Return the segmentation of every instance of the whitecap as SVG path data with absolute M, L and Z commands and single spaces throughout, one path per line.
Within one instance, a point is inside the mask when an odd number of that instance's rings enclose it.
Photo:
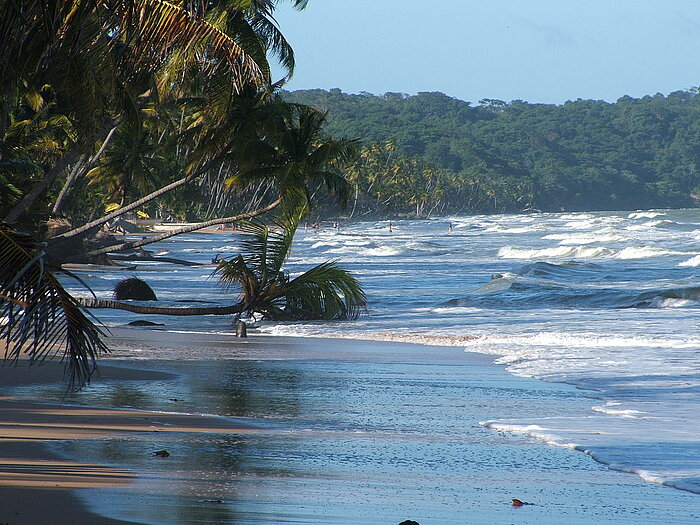
M 583 259 L 588 259 L 608 256 L 614 253 L 614 251 L 604 247 L 582 246 L 560 246 L 551 248 L 537 249 L 526 249 L 507 246 L 498 250 L 498 256 L 507 259 L 549 259 L 553 258 L 568 259 L 574 258 Z
M 633 212 L 628 215 L 629 220 L 630 219 L 649 218 L 654 218 L 658 216 L 663 215 L 664 214 L 660 212 L 648 211 L 639 211 L 637 212 Z
M 686 261 L 679 263 L 678 266 L 683 267 L 699 267 L 700 265 L 700 255 L 697 255 Z
M 602 234 L 586 233 L 572 233 L 570 234 L 550 234 L 541 238 L 551 240 L 559 240 L 561 245 L 573 245 L 577 244 L 581 245 L 606 242 L 612 242 L 624 240 L 624 237 L 611 233 Z
M 609 415 L 625 418 L 638 419 L 644 416 L 646 413 L 639 410 L 619 408 L 622 404 L 618 402 L 609 402 L 602 406 L 594 406 L 591 408 L 593 411 Z
M 573 449 L 578 448 L 578 445 L 574 443 L 563 442 L 549 430 L 535 424 L 527 425 L 506 423 L 495 421 L 484 421 L 478 423 L 482 426 L 489 429 L 505 432 L 518 433 L 527 435 L 543 441 L 550 445 Z
M 668 255 L 678 255 L 683 253 L 681 252 L 677 252 L 655 247 L 645 246 L 637 246 L 633 247 L 628 247 L 619 252 L 615 257 L 621 259 L 636 259 L 656 257 Z

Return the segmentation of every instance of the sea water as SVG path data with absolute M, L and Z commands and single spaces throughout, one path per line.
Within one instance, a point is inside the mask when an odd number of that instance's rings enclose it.
M 556 446 L 576 448 L 615 469 L 634 473 L 649 481 L 700 494 L 700 322 L 700 210 L 656 210 L 632 212 L 548 213 L 342 223 L 337 229 L 325 224 L 318 230 L 299 228 L 286 268 L 292 277 L 321 262 L 335 260 L 358 278 L 367 293 L 367 311 L 358 320 L 345 322 L 261 323 L 258 330 L 262 334 L 394 340 L 456 346 L 471 352 L 493 354 L 509 373 L 536 380 L 571 384 L 592 394 L 579 414 L 524 413 L 480 421 L 486 430 L 534 436 Z M 84 277 L 99 297 L 109 297 L 115 280 L 136 274 L 154 287 L 162 305 L 232 304 L 236 291 L 221 289 L 210 276 L 214 266 L 186 267 L 154 262 L 138 262 L 136 271 L 96 272 Z M 209 264 L 214 256 L 232 257 L 240 251 L 240 237 L 234 233 L 184 235 L 149 247 L 173 257 Z M 178 331 L 231 332 L 230 320 L 212 316 L 185 318 L 148 317 Z M 99 311 L 98 316 L 107 326 L 120 326 L 140 316 L 118 311 Z M 70 285 L 72 290 L 81 294 L 79 285 Z M 136 350 L 125 357 L 140 357 Z

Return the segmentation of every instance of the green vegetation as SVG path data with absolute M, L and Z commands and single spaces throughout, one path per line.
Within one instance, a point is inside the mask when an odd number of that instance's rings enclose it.
M 365 303 L 365 295 L 356 279 L 334 262 L 325 262 L 292 279 L 282 268 L 291 250 L 294 234 L 306 210 L 303 206 L 285 213 L 274 224 L 274 230 L 266 225 L 253 222 L 243 224 L 242 229 L 246 234 L 242 243 L 243 253 L 231 259 L 220 262 L 214 273 L 219 276 L 220 283 L 241 289 L 242 312 L 261 313 L 265 319 L 280 320 L 318 320 L 345 319 L 357 317 L 360 309 Z
M 222 0 L 217 2 L 172 0 L 8 0 L 0 4 L 0 292 L 0 339 L 5 345 L 5 356 L 17 358 L 27 344 L 33 360 L 40 361 L 52 353 L 62 354 L 72 374 L 72 384 L 79 387 L 88 380 L 98 354 L 105 349 L 98 331 L 80 309 L 89 301 L 79 301 L 67 294 L 52 274 L 64 261 L 109 263 L 106 253 L 133 249 L 169 236 L 212 225 L 230 223 L 259 216 L 286 202 L 291 195 L 302 195 L 305 206 L 319 188 L 346 200 L 350 186 L 340 170 L 354 151 L 353 141 L 335 141 L 320 134 L 325 115 L 312 108 L 286 102 L 277 95 L 281 83 L 272 80 L 269 59 L 277 60 L 289 76 L 293 71 L 295 54 L 274 21 L 273 13 L 281 0 Z M 105 231 L 112 221 L 128 213 L 198 222 L 165 235 L 129 243 L 119 243 Z M 329 291 L 348 293 L 345 316 L 351 316 L 359 291 L 346 283 L 307 291 L 320 294 L 321 318 L 341 317 Z M 287 305 L 312 315 L 311 300 L 300 295 Z M 239 313 L 241 306 L 220 307 L 221 313 Z M 301 10 L 308 0 L 286 0 Z
M 615 103 L 579 100 L 560 105 L 532 104 L 520 101 L 481 100 L 477 106 L 437 93 L 422 93 L 412 96 L 392 92 L 379 96 L 364 93 L 353 96 L 336 89 L 284 92 L 287 101 L 311 105 L 329 113 L 327 131 L 336 137 L 363 138 L 364 146 L 360 160 L 346 174 L 359 184 L 354 202 L 354 215 L 412 215 L 422 217 L 432 214 L 510 212 L 537 209 L 545 211 L 627 209 L 696 206 L 700 185 L 700 98 L 696 90 L 675 92 L 666 97 L 659 94 L 638 99 L 623 97 Z

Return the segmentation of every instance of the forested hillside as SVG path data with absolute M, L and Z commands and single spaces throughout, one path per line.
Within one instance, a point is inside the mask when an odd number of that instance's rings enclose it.
M 659 94 L 636 99 L 626 96 L 613 103 L 580 99 L 560 105 L 534 104 L 516 100 L 509 103 L 488 98 L 475 105 L 437 93 L 423 93 L 413 96 L 391 92 L 381 96 L 364 93 L 353 95 L 334 89 L 284 92 L 287 100 L 311 105 L 329 112 L 327 132 L 338 138 L 360 138 L 363 143 L 362 158 L 348 173 L 361 186 L 354 204 L 356 213 L 430 214 L 517 211 L 534 208 L 545 211 L 627 209 L 697 206 L 695 193 L 700 191 L 700 97 L 696 91 L 678 91 L 666 96 Z

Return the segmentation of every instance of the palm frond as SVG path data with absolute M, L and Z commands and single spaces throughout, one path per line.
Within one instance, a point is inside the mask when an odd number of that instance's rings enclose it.
M 97 357 L 109 350 L 101 338 L 104 334 L 83 312 L 77 302 L 63 287 L 46 264 L 42 246 L 30 236 L 18 232 L 5 223 L 0 223 L 0 317 L 2 321 L 0 328 L 0 339 L 4 347 L 4 359 L 15 362 L 24 355 L 28 357 L 30 365 L 41 362 L 55 355 L 60 355 L 65 364 L 66 373 L 69 378 L 69 388 L 79 388 L 88 382 L 95 369 Z
M 356 318 L 365 304 L 366 298 L 361 286 L 351 274 L 332 261 L 321 264 L 291 280 L 282 267 L 290 253 L 295 232 L 302 218 L 308 211 L 308 201 L 302 190 L 289 192 L 289 200 L 281 205 L 281 213 L 271 226 L 251 221 L 241 225 L 241 231 L 246 234 L 241 243 L 242 253 L 233 259 L 222 261 L 212 275 L 219 275 L 219 282 L 226 287 L 237 285 L 241 288 L 241 303 L 244 311 L 261 313 L 268 319 L 295 320 L 310 320 L 314 319 L 335 320 Z
M 333 320 L 352 319 L 357 317 L 366 302 L 366 296 L 359 283 L 348 271 L 341 268 L 333 260 L 318 265 L 292 280 L 287 284 L 286 291 L 287 304 L 284 310 L 296 319 L 314 319 Z

